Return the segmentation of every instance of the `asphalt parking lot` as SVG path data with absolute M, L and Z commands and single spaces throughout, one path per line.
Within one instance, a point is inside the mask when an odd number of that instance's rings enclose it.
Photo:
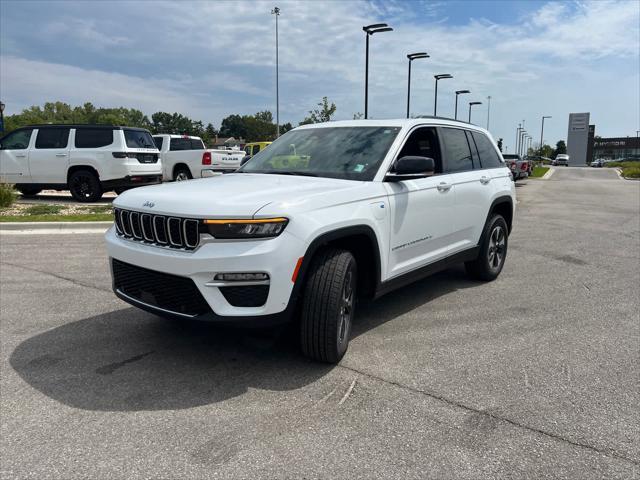
M 623 181 L 609 169 L 559 168 L 549 180 L 522 181 L 517 189 L 520 201 L 505 268 L 497 281 L 485 285 L 467 280 L 461 267 L 448 270 L 360 308 L 349 351 L 339 366 L 320 365 L 302 358 L 285 334 L 266 336 L 170 322 L 128 306 L 112 295 L 105 251 L 101 235 L 0 235 L 1 478 L 512 478 L 637 478 L 640 465 L 640 298 L 640 182 Z

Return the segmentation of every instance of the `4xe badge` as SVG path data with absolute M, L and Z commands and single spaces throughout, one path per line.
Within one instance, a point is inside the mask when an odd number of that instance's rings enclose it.
M 143 205 L 143 207 L 153 208 L 155 204 L 155 203 L 150 201 L 146 201 Z

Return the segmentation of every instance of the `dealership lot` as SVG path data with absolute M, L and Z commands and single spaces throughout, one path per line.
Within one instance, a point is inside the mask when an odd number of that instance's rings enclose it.
M 485 285 L 467 280 L 461 267 L 452 269 L 391 294 L 359 310 L 349 351 L 338 367 L 313 363 L 300 356 L 286 332 L 271 336 L 221 330 L 207 325 L 180 325 L 131 308 L 113 296 L 101 235 L 5 235 L 1 237 L 1 476 L 40 478 L 247 478 L 256 477 L 327 478 L 447 478 L 512 477 L 623 478 L 638 476 L 640 459 L 639 370 L 640 182 L 623 181 L 611 169 L 559 168 L 548 181 L 520 181 L 518 210 L 505 269 L 496 281 Z

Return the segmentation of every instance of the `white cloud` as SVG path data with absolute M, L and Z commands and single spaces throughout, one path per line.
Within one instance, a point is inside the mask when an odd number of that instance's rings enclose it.
M 407 52 L 428 50 L 432 58 L 414 63 L 412 91 L 413 113 L 432 114 L 434 73 L 453 73 L 455 78 L 440 83 L 439 114 L 453 115 L 453 90 L 469 88 L 474 94 L 463 98 L 461 112 L 466 112 L 466 100 L 483 100 L 492 95 L 492 131 L 507 138 L 524 117 L 532 127 L 543 113 L 555 116 L 545 129 L 553 139 L 566 135 L 566 115 L 571 111 L 590 111 L 601 134 L 626 134 L 638 128 L 638 93 L 638 55 L 640 14 L 637 2 L 548 3 L 527 17 L 506 25 L 480 19 L 452 26 L 445 21 L 451 13 L 446 2 L 318 2 L 280 2 L 280 81 L 281 117 L 296 122 L 325 95 L 338 104 L 338 118 L 350 118 L 354 112 L 363 111 L 364 37 L 361 26 L 383 20 L 395 27 L 393 32 L 374 35 L 371 40 L 370 113 L 377 118 L 403 116 L 406 98 Z M 274 2 L 245 2 L 159 3 L 151 10 L 145 2 L 119 3 L 119 22 L 96 22 L 85 9 L 78 31 L 57 27 L 58 17 L 47 21 L 57 36 L 86 40 L 76 48 L 116 45 L 104 67 L 77 65 L 71 52 L 67 62 L 29 61 L 16 57 L 3 57 L 1 74 L 3 97 L 14 99 L 16 108 L 58 98 L 77 104 L 88 100 L 101 105 L 121 104 L 135 106 L 148 113 L 174 109 L 217 125 L 229 113 L 247 113 L 274 108 L 274 17 L 269 14 Z M 162 66 L 161 73 L 150 74 L 134 67 L 144 62 Z M 476 110 L 476 119 L 484 117 L 483 107 Z M 195 67 L 184 59 L 198 59 Z M 76 21 L 65 16 L 65 23 Z

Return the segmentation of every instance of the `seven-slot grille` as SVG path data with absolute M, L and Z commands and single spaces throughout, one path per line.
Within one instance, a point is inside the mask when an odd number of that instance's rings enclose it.
M 199 231 L 200 221 L 195 219 L 188 219 L 170 216 L 150 214 L 116 208 L 114 211 L 116 231 L 118 235 L 133 240 L 168 247 L 189 250 L 193 250 L 198 247 L 200 235 Z

